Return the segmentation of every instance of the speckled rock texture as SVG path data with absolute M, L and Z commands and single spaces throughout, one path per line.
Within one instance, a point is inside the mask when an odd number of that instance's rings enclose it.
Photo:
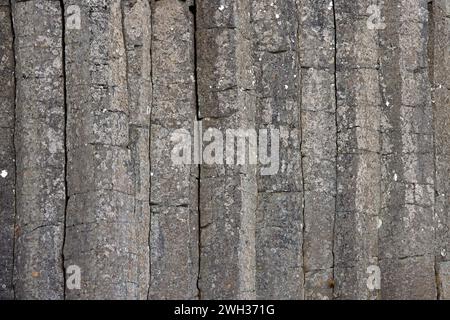
M 188 299 L 431 299 L 450 299 L 450 0 L 22 0 L 0 0 L 0 299 Z M 176 143 L 187 137 L 190 145 L 181 152 L 187 162 L 174 162 Z M 263 156 L 261 140 L 263 135 L 270 141 Z M 276 158 L 275 172 L 267 161 L 270 153 Z M 256 161 L 252 161 L 252 147 L 258 144 Z M 239 130 L 248 136 L 227 138 Z

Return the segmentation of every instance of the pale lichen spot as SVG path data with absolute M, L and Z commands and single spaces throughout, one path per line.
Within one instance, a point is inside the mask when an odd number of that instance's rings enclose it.
M 377 229 L 380 229 L 382 225 L 382 220 L 379 218 L 377 218 Z
M 6 178 L 8 174 L 9 173 L 5 170 L 2 170 L 0 174 L 0 175 L 2 178 Z

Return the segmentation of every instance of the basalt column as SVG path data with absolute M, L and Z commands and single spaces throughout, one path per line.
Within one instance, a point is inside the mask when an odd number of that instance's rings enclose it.
M 65 120 L 63 54 L 63 21 L 61 3 L 57 1 L 33 0 L 35 1 L 13 1 L 12 6 L 14 21 L 16 71 L 16 111 L 15 134 L 17 182 L 16 191 L 15 263 L 14 282 L 16 299 L 62 299 L 64 295 L 64 277 L 62 247 L 63 247 L 66 199 L 65 188 Z
M 381 271 L 381 298 L 386 299 L 437 299 L 434 248 L 435 230 L 434 205 L 435 201 L 432 103 L 427 60 L 429 31 L 427 0 L 402 1 L 397 2 L 386 2 L 382 11 L 387 28 L 380 30 L 380 83 L 382 92 L 381 149 L 382 153 L 381 166 L 381 177 L 382 181 L 379 238 L 379 255 Z
M 380 280 L 371 277 L 379 276 L 378 249 L 378 228 L 383 226 L 378 216 L 380 211 L 380 181 L 381 177 L 380 132 L 381 98 L 379 80 L 378 41 L 378 26 L 371 24 L 367 10 L 371 5 L 371 1 L 348 2 L 339 0 L 335 2 L 336 42 L 336 83 L 337 117 L 337 204 L 334 240 L 335 276 L 335 299 L 376 299 L 380 292 Z
M 304 227 L 303 216 L 303 170 L 300 149 L 301 145 L 300 108 L 301 98 L 299 58 L 299 8 L 296 1 L 288 1 L 252 1 L 251 24 L 253 31 L 253 52 L 256 80 L 255 94 L 256 98 L 256 126 L 259 137 L 259 165 L 257 173 L 258 196 L 257 203 L 256 238 L 256 298 L 261 299 L 303 299 L 304 281 L 303 240 Z M 265 164 L 267 155 L 271 161 Z M 267 142 L 262 138 L 267 136 Z
M 335 32 L 333 3 L 329 1 L 301 0 L 299 4 L 299 40 L 301 92 L 302 151 L 304 196 L 304 242 L 303 246 L 305 281 L 305 299 L 331 299 L 333 295 L 334 279 L 333 273 L 334 261 L 333 247 L 335 227 L 336 193 L 336 106 L 335 83 Z
M 200 297 L 204 299 L 236 299 L 255 298 L 255 232 L 257 187 L 256 182 L 256 163 L 250 163 L 249 150 L 245 151 L 247 161 L 240 161 L 235 151 L 238 143 L 234 134 L 225 134 L 238 130 L 250 134 L 255 131 L 255 78 L 253 69 L 250 18 L 250 2 L 242 0 L 219 1 L 197 0 L 197 30 L 196 34 L 197 54 L 197 71 L 199 114 L 203 121 L 203 129 L 207 140 L 212 143 L 214 131 L 219 140 L 227 135 L 227 141 L 217 145 L 218 153 L 227 155 L 213 158 L 201 165 L 200 178 L 200 269 L 199 287 Z
M 134 62 L 127 59 L 137 52 L 128 53 L 126 46 L 133 40 L 123 27 L 130 24 L 130 7 L 118 0 L 81 2 L 63 1 L 66 15 L 65 36 L 65 60 L 67 103 L 67 167 L 68 197 L 64 254 L 64 264 L 67 269 L 72 266 L 79 267 L 81 274 L 81 289 L 66 290 L 66 299 L 142 299 L 142 291 L 146 291 L 146 280 L 138 274 L 149 271 L 142 264 L 143 242 L 140 237 L 147 237 L 137 225 L 145 211 L 138 200 L 145 199 L 141 190 L 135 191 L 139 185 L 133 180 L 139 165 L 137 154 L 139 142 L 135 129 L 137 123 L 142 122 L 135 95 L 131 103 L 128 90 L 128 81 L 134 81 L 139 76 L 127 69 Z M 145 74 L 139 82 L 144 85 Z
M 435 158 L 435 207 L 436 229 L 436 248 L 435 252 L 436 260 L 438 294 L 438 298 L 447 300 L 450 299 L 450 220 L 449 212 L 450 204 L 450 108 L 450 0 L 436 0 L 428 3 L 429 24 L 430 36 L 428 50 L 429 75 L 432 86 L 432 99 L 434 116 Z
M 177 132 L 185 132 L 183 137 L 193 142 L 197 119 L 196 106 L 194 23 L 193 7 L 187 2 L 176 0 L 160 0 L 152 3 L 152 69 L 153 99 L 151 117 L 151 220 L 150 257 L 151 273 L 149 299 L 196 299 L 198 295 L 197 285 L 198 265 L 198 165 L 194 164 L 193 145 L 186 143 L 187 162 L 179 163 L 172 158 L 172 153 L 178 143 Z

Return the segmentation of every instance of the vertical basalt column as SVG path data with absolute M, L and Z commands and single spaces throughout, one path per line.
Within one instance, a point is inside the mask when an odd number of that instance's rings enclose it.
M 381 193 L 382 198 L 380 218 L 382 224 L 378 231 L 379 235 L 379 255 L 381 271 L 381 298 L 386 299 L 436 299 L 434 255 L 435 222 L 434 215 L 434 177 L 433 122 L 427 56 L 427 44 L 429 36 L 427 0 L 401 1 L 397 2 L 386 2 L 382 8 L 382 15 L 385 19 L 386 27 L 380 31 L 381 49 L 380 49 L 382 101 L 382 188 Z
M 335 32 L 332 1 L 324 0 L 299 0 L 299 33 L 301 93 L 302 160 L 303 164 L 304 208 L 304 242 L 303 246 L 305 282 L 305 299 L 331 299 L 333 295 L 334 280 L 333 275 L 334 259 L 333 252 L 333 244 L 335 216 L 336 176 L 336 130 L 335 57 Z
M 303 271 L 303 194 L 301 152 L 300 103 L 298 38 L 299 18 L 297 2 L 293 0 L 283 1 L 252 1 L 251 24 L 253 32 L 253 52 L 256 80 L 256 127 L 259 138 L 259 149 L 264 150 L 272 161 L 264 164 L 261 151 L 259 151 L 260 163 L 257 173 L 258 190 L 256 232 L 256 298 L 261 299 L 303 299 L 304 276 Z M 267 145 L 261 139 L 263 130 L 267 130 Z
M 450 206 L 450 87 L 450 0 L 436 0 L 428 3 L 429 15 L 430 20 L 429 23 L 430 36 L 429 45 L 429 62 L 430 80 L 432 84 L 432 98 L 434 115 L 435 159 L 435 206 L 436 228 L 436 255 L 438 278 L 438 298 L 445 300 L 450 300 L 450 218 L 449 214 Z
M 217 157 L 207 157 L 201 166 L 200 181 L 200 274 L 199 283 L 200 297 L 206 299 L 246 299 L 255 297 L 255 231 L 257 193 L 256 176 L 256 162 L 250 163 L 249 150 L 246 150 L 246 160 L 238 159 L 243 153 L 236 156 L 236 146 L 246 139 L 246 134 L 250 137 L 255 135 L 255 114 L 256 110 L 254 84 L 255 79 L 253 69 L 249 1 L 231 0 L 226 1 L 197 0 L 197 29 L 196 33 L 199 113 L 203 121 L 203 130 L 207 139 L 203 147 L 208 156 L 211 144 L 215 143 Z M 246 147 L 255 142 L 251 138 L 246 141 Z M 241 138 L 235 139 L 238 132 L 231 130 L 241 130 Z
M 64 252 L 66 270 L 73 265 L 79 267 L 81 272 L 81 289 L 66 289 L 67 299 L 136 299 L 142 297 L 142 286 L 146 288 L 139 273 L 148 271 L 142 270 L 141 249 L 141 233 L 139 205 L 143 202 L 137 201 L 141 191 L 136 192 L 136 181 L 132 181 L 137 169 L 136 139 L 130 138 L 130 123 L 137 123 L 139 110 L 130 111 L 130 105 L 136 106 L 135 99 L 130 104 L 127 80 L 135 79 L 135 75 L 127 69 L 127 59 L 121 0 L 103 1 L 99 0 L 86 3 L 75 1 L 63 1 L 66 16 L 65 43 L 67 106 L 68 199 L 66 225 L 66 236 Z
M 129 108 L 130 112 L 129 121 L 131 158 L 133 169 L 133 177 L 135 197 L 134 211 L 136 226 L 136 234 L 138 261 L 138 299 L 147 299 L 149 284 L 150 258 L 149 243 L 150 209 L 150 134 L 149 129 L 152 98 L 151 67 L 151 8 L 148 0 L 126 0 L 122 2 L 123 27 L 125 39 L 125 46 L 127 61 L 127 73 Z
M 64 295 L 64 284 L 62 251 L 64 232 L 65 202 L 65 150 L 64 146 L 65 128 L 65 121 L 62 32 L 62 14 L 60 2 L 56 1 L 35 0 L 35 1 L 13 1 L 17 85 L 16 90 L 16 121 L 15 136 L 17 172 L 16 203 L 17 208 L 15 252 L 15 296 L 20 299 L 62 299 Z
M 15 121 L 15 75 L 14 71 L 15 67 L 14 54 L 14 35 L 12 25 L 12 18 L 10 0 L 1 0 L 0 5 L 0 111 L 0 217 L 0 300 L 13 298 L 14 294 L 13 290 L 14 236 L 15 206 L 15 150 L 14 143 Z
M 197 284 L 198 264 L 198 165 L 194 165 L 193 148 L 196 117 L 194 18 L 188 2 L 177 0 L 161 0 L 152 3 L 152 64 L 153 100 L 151 116 L 151 206 L 150 255 L 151 273 L 149 299 L 196 299 L 198 295 Z M 176 149 L 181 137 L 186 138 L 185 154 L 188 158 L 187 162 L 179 163 L 172 157 L 172 151 Z M 182 131 L 186 135 L 178 135 Z
M 381 101 L 378 64 L 378 26 L 371 24 L 367 12 L 372 3 L 370 0 L 354 2 L 335 0 L 336 28 L 337 40 L 336 38 L 337 130 L 338 149 L 337 166 L 337 202 L 335 236 L 335 299 L 376 299 L 379 294 L 380 285 L 378 257 L 378 242 L 377 227 L 381 227 L 381 221 L 378 217 L 380 209 L 380 182 L 381 176 L 380 131 Z

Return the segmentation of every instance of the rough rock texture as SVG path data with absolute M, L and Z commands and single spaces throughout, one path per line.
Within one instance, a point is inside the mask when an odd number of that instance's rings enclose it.
M 256 126 L 259 133 L 264 129 L 271 130 L 275 129 L 279 130 L 280 139 L 278 172 L 273 175 L 263 175 L 261 170 L 257 172 L 258 197 L 257 203 L 256 256 L 256 291 L 258 299 L 299 299 L 303 297 L 304 278 L 302 249 L 303 245 L 303 172 L 301 154 L 300 82 L 299 73 L 299 27 L 298 4 L 293 0 L 284 1 L 252 1 L 252 20 L 254 61 L 256 72 L 257 121 Z M 272 145 L 271 152 L 276 152 Z
M 447 36 L 450 32 L 450 2 L 440 0 L 427 5 L 430 12 L 429 27 L 432 35 L 429 42 L 428 49 L 428 73 L 431 84 L 431 91 L 433 111 L 435 176 L 435 205 L 434 209 L 435 215 L 436 238 L 435 255 L 435 267 L 437 272 L 438 286 L 438 298 L 445 299 L 450 299 L 450 287 L 449 283 L 450 267 L 450 218 L 448 214 L 450 207 L 450 200 L 449 196 L 450 186 L 449 182 L 450 176 L 450 133 L 449 129 L 450 121 L 450 113 L 447 109 L 450 104 L 450 37 Z
M 450 0 L 89 0 L 0 0 L 0 299 L 450 299 Z
M 437 297 L 434 255 L 434 242 L 436 225 L 434 217 L 435 189 L 434 183 L 433 116 L 427 56 L 427 43 L 430 37 L 429 28 L 429 11 L 425 0 L 401 1 L 400 7 L 392 3 L 387 4 L 383 11 L 387 22 L 393 26 L 380 31 L 380 82 L 382 98 L 381 147 L 381 207 L 379 218 L 382 224 L 378 231 L 379 257 L 382 276 L 382 297 L 395 299 L 404 298 L 433 299 Z
M 198 295 L 197 285 L 198 267 L 198 224 L 198 165 L 174 165 L 171 160 L 171 152 L 172 147 L 171 134 L 179 128 L 187 129 L 191 137 L 194 133 L 194 124 L 197 116 L 195 70 L 194 18 L 187 3 L 176 0 L 152 2 L 152 45 L 151 49 L 153 94 L 151 117 L 150 186 L 151 221 L 150 226 L 150 284 L 149 299 L 196 299 Z
M 367 28 L 366 23 L 368 16 L 364 10 L 372 1 L 362 1 L 351 3 L 344 1 L 335 1 L 336 48 L 336 71 L 335 75 L 336 87 L 337 161 L 337 188 L 334 244 L 334 259 L 335 297 L 341 299 L 375 299 L 379 293 L 377 289 L 369 289 L 367 285 L 367 267 L 378 266 L 377 225 L 380 208 L 380 159 L 380 119 L 381 99 L 379 90 L 378 61 L 378 30 Z
M 299 76 L 301 80 L 301 98 L 300 103 L 302 127 L 302 137 L 301 146 L 303 161 L 304 217 L 304 243 L 303 247 L 304 269 L 305 299 L 331 299 L 333 292 L 333 275 L 334 257 L 333 250 L 335 226 L 336 192 L 336 141 L 337 137 L 336 116 L 335 77 L 335 48 L 334 17 L 332 8 L 329 1 L 301 0 L 299 4 L 299 10 L 297 14 L 299 18 L 299 45 L 300 63 Z
M 139 161 L 139 134 L 135 127 L 139 120 L 140 113 L 135 92 L 131 104 L 128 91 L 129 81 L 136 80 L 137 73 L 132 70 L 133 61 L 128 61 L 135 52 L 128 54 L 126 41 L 132 41 L 131 27 L 127 24 L 127 2 L 109 1 L 107 6 L 101 1 L 91 1 L 81 7 L 81 26 L 80 30 L 65 28 L 65 48 L 67 107 L 67 183 L 66 234 L 64 244 L 64 264 L 66 268 L 71 265 L 79 265 L 83 279 L 80 290 L 66 290 L 66 298 L 101 299 L 136 299 L 142 297 L 141 285 L 148 289 L 148 277 L 143 279 L 139 274 L 148 270 L 148 258 L 144 261 L 140 255 L 149 253 L 143 250 L 147 244 L 139 239 L 142 231 L 141 220 L 148 221 L 148 198 L 140 200 L 139 180 L 133 179 L 136 174 L 145 179 L 145 172 L 141 172 Z M 144 83 L 139 80 L 133 84 L 136 91 Z M 66 1 L 63 6 L 67 7 L 76 2 Z M 139 204 L 141 200 L 147 203 L 147 209 Z
M 66 200 L 65 171 L 65 124 L 63 44 L 63 21 L 61 4 L 56 1 L 15 1 L 12 8 L 13 14 L 14 34 L 16 91 L 15 110 L 16 194 L 14 264 L 14 286 L 16 299 L 62 299 L 64 295 L 63 259 L 62 250 L 64 239 L 65 208 Z
M 224 164 L 211 164 L 205 163 L 200 166 L 200 201 L 199 205 L 200 219 L 200 268 L 198 285 L 200 298 L 205 299 L 255 298 L 255 232 L 257 200 L 256 165 L 246 161 L 241 166 L 233 159 L 225 159 Z M 228 129 L 250 129 L 255 127 L 256 102 L 255 91 L 255 76 L 252 59 L 250 1 L 234 0 L 226 2 L 205 0 L 199 0 L 197 4 L 196 38 L 197 52 L 197 69 L 199 116 L 203 121 L 203 130 L 208 131 L 211 127 L 224 132 Z M 237 140 L 233 139 L 226 148 L 236 149 Z
M 15 197 L 15 147 L 14 143 L 15 125 L 15 112 L 14 110 L 15 92 L 13 34 L 11 15 L 11 9 L 7 1 L 0 1 L 0 85 L 1 89 L 0 94 L 0 175 L 0 273 L 0 299 L 12 299 L 14 296 L 13 291 L 14 235 Z

